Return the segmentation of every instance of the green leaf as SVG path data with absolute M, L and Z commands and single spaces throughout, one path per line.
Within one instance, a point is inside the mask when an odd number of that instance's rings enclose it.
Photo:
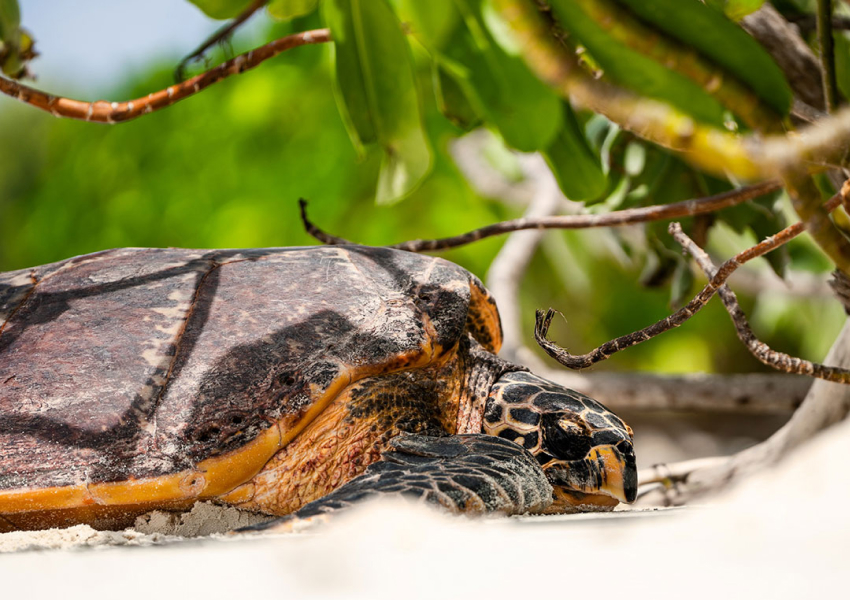
M 721 104 L 688 78 L 664 67 L 612 38 L 572 0 L 553 0 L 551 4 L 562 26 L 575 36 L 601 66 L 606 76 L 644 95 L 667 102 L 701 121 L 722 127 L 724 122 L 724 109 Z M 685 4 L 693 0 L 681 0 Z
M 433 68 L 434 87 L 440 112 L 454 124 L 464 131 L 469 131 L 480 125 L 482 120 L 475 108 L 470 102 L 458 81 L 435 61 Z
M 0 42 L 6 43 L 11 41 L 16 43 L 20 28 L 20 12 L 17 0 L 0 0 Z
M 833 34 L 835 47 L 834 48 L 836 77 L 839 90 L 845 98 L 850 98 L 850 40 L 845 32 L 834 31 Z
M 600 200 L 607 187 L 607 180 L 598 157 L 591 149 L 578 123 L 570 104 L 562 102 L 563 125 L 554 140 L 542 153 L 550 167 L 562 191 L 569 199 L 579 201 Z
M 384 153 L 379 179 L 376 199 L 378 203 L 389 203 L 399 200 L 414 190 L 429 171 L 432 160 L 431 151 L 423 130 L 411 53 L 400 22 L 385 0 L 327 0 L 323 5 L 324 18 L 332 33 L 336 52 L 336 78 L 338 104 L 347 121 L 355 147 L 373 143 L 380 145 Z
M 34 42 L 28 33 L 20 27 L 20 12 L 17 0 L 0 0 L 0 71 L 10 78 L 17 79 L 28 76 L 27 63 L 36 56 L 34 49 Z
M 195 5 L 211 18 L 223 20 L 232 18 L 237 16 L 241 13 L 251 4 L 251 0 L 188 0 Z
M 423 40 L 427 40 L 436 47 L 441 47 L 457 25 L 460 19 L 460 15 L 453 5 L 452 0 L 437 0 L 426 2 L 419 0 L 390 0 L 401 20 L 410 26 L 414 35 Z
M 279 20 L 288 20 L 311 13 L 315 10 L 318 4 L 318 0 L 272 0 L 268 5 L 267 10 L 272 17 Z
M 749 87 L 767 104 L 784 115 L 788 114 L 792 100 L 792 92 L 781 70 L 762 46 L 742 29 L 719 12 L 708 7 L 698 0 L 615 0 L 631 10 L 640 18 L 663 31 L 671 37 L 701 53 Z M 741 1 L 734 4 L 741 5 L 746 3 Z
M 756 11 L 764 4 L 764 0 L 707 0 L 706 5 L 721 11 L 728 17 L 734 21 L 739 21 L 744 17 Z
M 445 21 L 453 24 L 450 32 L 436 30 L 432 27 L 414 28 L 416 35 L 447 71 L 451 72 L 475 108 L 502 136 L 508 145 L 523 152 L 545 149 L 553 140 L 561 127 L 561 99 L 531 72 L 520 57 L 510 54 L 498 43 L 485 23 L 482 0 L 433 0 L 419 3 L 416 10 L 455 15 Z M 428 22 L 438 22 L 435 16 L 427 18 Z

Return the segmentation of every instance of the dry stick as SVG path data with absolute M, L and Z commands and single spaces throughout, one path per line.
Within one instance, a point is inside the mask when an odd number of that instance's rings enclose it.
M 835 382 L 844 383 L 850 382 L 850 370 L 815 363 L 774 350 L 758 339 L 750 327 L 734 292 L 725 284 L 719 288 L 718 293 L 735 327 L 737 335 L 747 348 L 759 361 L 779 371 L 810 376 Z M 707 277 L 712 278 L 717 274 L 717 268 L 706 252 L 685 234 L 678 223 L 671 223 L 670 232 L 676 240 L 696 261 Z
M 687 217 L 709 213 L 745 202 L 781 188 L 781 183 L 774 181 L 769 181 L 710 196 L 664 205 L 658 205 L 629 209 L 602 214 L 569 215 L 535 218 L 520 218 L 490 225 L 453 237 L 428 240 L 414 240 L 393 245 L 387 247 L 414 252 L 438 251 L 462 246 L 485 238 L 521 230 L 538 229 L 575 229 L 620 226 L 644 222 Z M 329 245 L 348 244 L 353 242 L 326 233 L 309 221 L 306 214 L 306 200 L 300 199 L 301 215 L 306 232 L 318 240 Z
M 201 58 L 208 49 L 214 45 L 224 40 L 231 35 L 233 31 L 246 21 L 256 12 L 268 3 L 269 0 L 254 0 L 243 12 L 224 26 L 219 29 L 189 55 L 183 58 L 175 70 L 174 78 L 178 82 L 183 81 L 186 67 L 189 63 Z
M 212 69 L 180 83 L 131 101 L 121 102 L 96 101 L 88 102 L 50 95 L 8 79 L 0 78 L 0 92 L 13 97 L 36 108 L 49 112 L 55 116 L 109 124 L 126 121 L 170 106 L 232 75 L 240 74 L 285 51 L 300 46 L 331 41 L 330 30 L 318 29 L 286 36 L 231 59 Z
M 619 351 L 645 341 L 681 325 L 701 310 L 735 270 L 743 264 L 768 252 L 786 243 L 804 231 L 806 227 L 802 222 L 798 222 L 729 259 L 717 270 L 703 289 L 686 306 L 664 319 L 638 331 L 617 338 L 605 343 L 585 355 L 574 355 L 546 338 L 555 311 L 551 308 L 544 314 L 541 309 L 536 312 L 535 340 L 553 358 L 566 367 L 573 369 L 587 368 Z M 799 371 L 792 371 L 832 381 L 844 383 L 850 382 L 850 371 L 840 370 L 829 370 L 828 366 L 820 370 L 809 370 L 802 364 Z M 840 193 L 827 202 L 824 208 L 829 211 L 834 210 L 842 201 Z M 672 228 L 677 224 L 670 224 Z

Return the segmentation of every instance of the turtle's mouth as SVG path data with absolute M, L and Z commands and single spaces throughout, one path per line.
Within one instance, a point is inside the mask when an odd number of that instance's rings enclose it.
M 630 503 L 634 501 L 637 493 L 637 470 L 633 452 L 623 452 L 612 444 L 593 447 L 583 459 L 570 461 L 556 461 L 545 467 L 546 476 L 555 489 L 555 504 L 578 506 L 582 505 L 597 506 L 614 506 L 616 501 Z

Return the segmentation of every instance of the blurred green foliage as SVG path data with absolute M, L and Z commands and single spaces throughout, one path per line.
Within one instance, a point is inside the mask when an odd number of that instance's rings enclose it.
M 311 218 L 326 231 L 373 246 L 422 237 L 442 237 L 521 214 L 522 208 L 477 195 L 458 170 L 449 153 L 449 144 L 477 121 L 476 115 L 491 115 L 505 107 L 481 101 L 459 68 L 468 57 L 439 61 L 442 72 L 414 45 L 416 86 L 420 93 L 423 127 L 434 153 L 430 172 L 404 202 L 388 207 L 375 205 L 376 187 L 384 154 L 379 146 L 366 147 L 361 157 L 353 147 L 334 98 L 330 47 L 302 47 L 171 107 L 128 123 L 110 127 L 56 119 L 0 97 L 0 272 L 117 246 L 244 247 L 311 244 L 298 219 L 298 197 L 308 198 Z M 578 353 L 668 315 L 671 291 L 661 284 L 674 280 L 674 296 L 691 295 L 697 286 L 661 223 L 645 227 L 645 237 L 626 230 L 549 232 L 522 285 L 524 331 L 532 331 L 534 308 L 555 306 L 569 317 L 553 326 L 553 339 Z M 606 188 L 594 210 L 610 210 L 645 204 L 671 202 L 728 189 L 730 184 L 704 176 L 666 152 L 643 144 L 599 117 L 569 114 L 570 142 L 585 145 L 602 161 L 586 165 L 591 178 L 600 179 L 593 166 L 600 163 Z M 763 370 L 739 343 L 718 300 L 684 327 L 619 355 L 597 368 L 666 372 Z M 821 359 L 844 317 L 840 307 L 831 299 L 791 300 L 784 296 L 741 299 L 768 344 L 811 359 Z M 708 238 L 727 255 L 755 241 L 752 232 L 767 224 L 776 229 L 782 204 L 721 214 Z M 151 64 L 149 73 L 117 84 L 107 97 L 118 99 L 136 98 L 169 85 L 174 60 L 167 64 Z M 487 240 L 444 254 L 482 277 L 505 238 Z M 804 238 L 789 247 L 793 266 L 822 272 L 830 266 Z M 317 13 L 270 29 L 268 39 L 322 25 Z M 455 124 L 440 113 L 438 101 L 459 110 Z M 497 133 L 511 129 L 488 116 Z M 558 102 L 556 122 L 561 128 L 563 105 Z M 458 34 L 443 23 L 445 36 Z M 641 279 L 658 287 L 644 287 Z

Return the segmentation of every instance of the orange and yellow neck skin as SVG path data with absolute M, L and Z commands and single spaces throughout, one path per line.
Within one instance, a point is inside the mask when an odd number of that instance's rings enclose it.
M 535 456 L 555 489 L 554 505 L 550 510 L 569 512 L 585 508 L 597 510 L 615 506 L 619 502 L 633 502 L 636 496 L 637 476 L 631 428 L 605 407 L 588 397 L 527 372 L 512 372 L 502 376 L 491 389 L 484 418 L 483 432 L 505 438 L 520 444 Z

